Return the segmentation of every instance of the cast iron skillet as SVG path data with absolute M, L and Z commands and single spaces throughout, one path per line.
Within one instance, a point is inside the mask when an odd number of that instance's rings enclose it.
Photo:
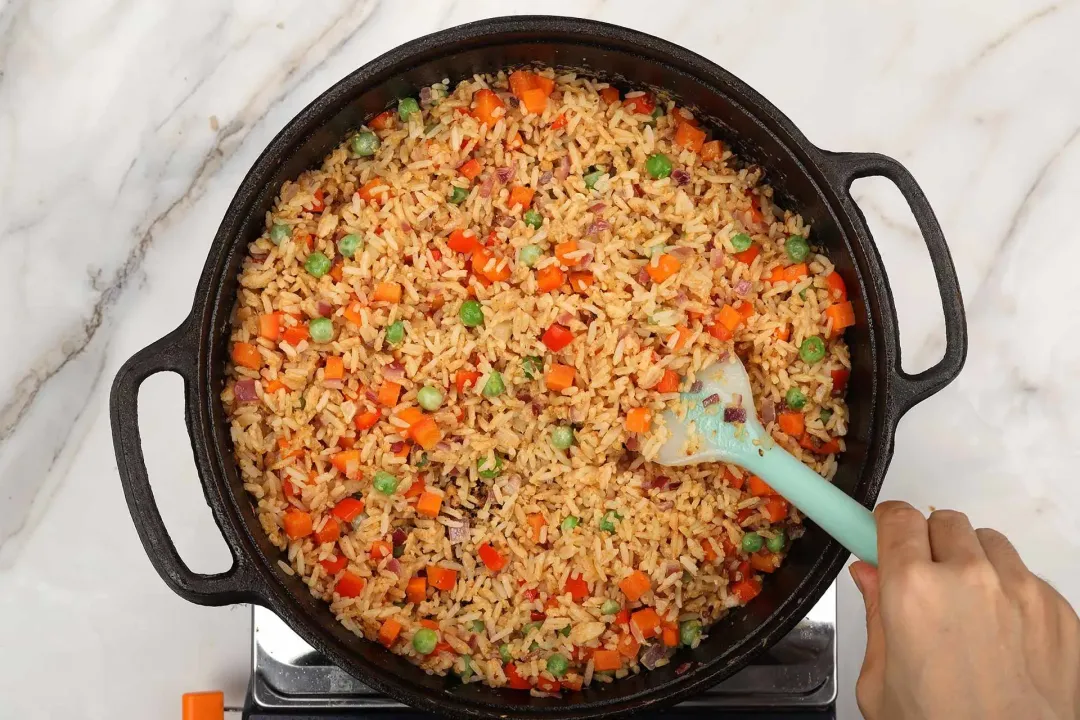
M 709 119 L 720 138 L 742 158 L 763 165 L 784 206 L 799 211 L 813 225 L 815 242 L 825 245 L 850 290 L 858 321 L 848 334 L 854 366 L 849 386 L 850 431 L 834 482 L 867 506 L 873 506 L 892 454 L 896 425 L 905 412 L 949 383 L 961 371 L 967 348 L 965 317 L 958 282 L 942 232 L 922 191 L 903 166 L 884 155 L 822 151 L 810 143 L 783 114 L 743 82 L 701 56 L 652 36 L 595 21 L 554 17 L 520 17 L 486 20 L 429 35 L 383 55 L 340 81 L 290 121 L 254 164 L 231 203 L 210 249 L 190 314 L 179 328 L 134 355 L 118 372 L 111 394 L 111 416 L 117 461 L 129 509 L 147 553 L 162 578 L 178 595 L 199 604 L 257 603 L 273 610 L 313 647 L 374 688 L 417 708 L 460 716 L 497 717 L 505 715 L 580 718 L 651 709 L 680 700 L 736 672 L 754 656 L 790 631 L 835 579 L 848 553 L 812 526 L 756 600 L 719 623 L 697 650 L 681 650 L 669 666 L 557 699 L 530 697 L 528 693 L 490 688 L 425 674 L 407 661 L 348 632 L 297 578 L 286 576 L 276 564 L 281 553 L 267 542 L 238 477 L 220 401 L 238 270 L 248 243 L 263 231 L 265 215 L 282 182 L 317 164 L 353 128 L 400 97 L 415 96 L 418 88 L 448 78 L 453 83 L 471 75 L 527 64 L 575 68 L 628 88 L 661 87 Z M 160 371 L 174 371 L 184 378 L 188 430 L 205 496 L 235 559 L 229 571 L 211 575 L 193 573 L 181 560 L 162 521 L 148 481 L 138 429 L 137 398 L 141 381 Z M 912 376 L 901 369 L 897 323 L 892 295 L 878 252 L 848 188 L 855 179 L 879 174 L 893 181 L 905 196 L 929 249 L 944 309 L 947 343 L 944 359 L 928 370 Z

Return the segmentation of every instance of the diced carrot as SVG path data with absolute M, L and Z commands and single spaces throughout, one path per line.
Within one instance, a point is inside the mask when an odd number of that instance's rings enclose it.
M 747 300 L 742 300 L 740 304 L 735 309 L 740 315 L 744 321 L 747 320 L 755 314 L 753 303 Z
M 474 97 L 475 106 L 472 114 L 482 123 L 488 127 L 494 127 L 498 120 L 505 115 L 505 105 L 501 99 L 492 91 L 486 88 L 477 91 Z
M 546 96 L 550 96 L 554 90 L 555 84 L 555 80 L 539 74 L 533 74 L 533 85 L 544 92 Z
M 772 523 L 776 523 L 782 521 L 788 516 L 789 508 L 787 501 L 778 496 L 769 496 L 764 503 L 758 506 L 764 516 Z
M 482 168 L 478 160 L 471 158 L 465 162 L 458 168 L 458 172 L 463 176 L 470 180 L 474 180 L 478 176 L 482 170 Z
M 351 497 L 346 497 L 337 503 L 331 512 L 334 517 L 339 519 L 343 522 L 350 523 L 363 512 L 365 505 L 364 501 L 360 499 Z
M 733 333 L 719 319 L 719 315 L 717 315 L 714 322 L 705 329 L 712 336 L 722 341 L 727 341 L 733 339 Z
M 360 450 L 352 449 L 340 452 L 331 456 L 331 464 L 340 472 L 350 478 L 355 476 L 359 468 L 360 458 Z
M 529 112 L 537 114 L 542 114 L 547 106 L 548 94 L 539 88 L 532 88 L 524 92 L 520 102 Z
M 752 264 L 754 260 L 760 254 L 761 250 L 759 245 L 753 244 L 747 250 L 733 254 L 733 256 L 738 260 L 748 265 Z
M 621 665 L 621 660 L 619 651 L 615 650 L 606 650 L 598 649 L 593 652 L 593 660 L 594 670 L 602 672 L 618 670 Z
M 303 244 L 309 252 L 313 249 L 314 241 L 313 235 L 306 233 L 301 233 L 297 234 L 294 234 L 294 241 L 299 244 Z
M 627 625 L 630 621 L 630 612 L 628 608 L 624 607 L 616 613 L 616 623 L 622 625 Z
M 418 498 L 421 495 L 426 491 L 426 484 L 423 476 L 417 477 L 403 494 L 406 499 Z
M 636 570 L 619 582 L 619 586 L 623 593 L 631 602 L 635 602 L 643 595 L 651 589 L 651 583 L 647 575 L 639 570 Z
M 750 555 L 750 564 L 753 569 L 761 572 L 772 573 L 781 565 L 781 558 L 778 554 L 765 551 L 760 551 Z
M 579 247 L 576 240 L 571 239 L 564 242 L 556 244 L 554 249 L 556 257 L 562 265 L 569 267 L 577 264 L 579 260 L 575 258 L 568 258 L 569 255 L 578 251 Z
M 439 590 L 448 591 L 452 589 L 456 583 L 457 575 L 456 571 L 436 566 L 428 566 L 427 571 L 427 579 L 431 586 Z
M 712 541 L 708 538 L 703 538 L 700 543 L 707 563 L 715 563 L 718 558 L 719 560 L 719 555 L 713 545 Z
M 662 642 L 665 647 L 676 647 L 679 643 L 679 635 L 678 628 L 672 623 L 667 622 L 662 625 Z
M 620 637 L 617 644 L 618 653 L 628 659 L 632 660 L 636 658 L 640 650 L 641 644 L 630 632 L 625 632 Z
M 500 553 L 490 544 L 485 543 L 479 546 L 478 551 L 480 558 L 487 568 L 493 572 L 497 572 L 504 568 L 507 562 L 507 558 Z
M 378 632 L 378 642 L 387 648 L 391 647 L 399 635 L 403 627 L 399 621 L 393 618 L 387 618 L 382 624 Z
M 335 586 L 335 590 L 339 596 L 351 598 L 359 596 L 367 583 L 364 579 L 346 570 L 338 580 Z
M 339 554 L 320 561 L 320 565 L 324 568 L 328 575 L 332 577 L 345 568 L 347 564 L 347 558 L 343 555 Z
M 717 140 L 713 140 L 703 144 L 700 155 L 702 160 L 707 162 L 719 159 L 721 156 L 723 151 L 721 143 Z
M 511 276 L 510 264 L 503 259 L 497 258 L 493 252 L 486 247 L 478 246 L 473 250 L 471 262 L 473 273 L 490 282 L 503 281 Z
M 273 341 L 279 340 L 281 331 L 281 323 L 282 313 L 275 312 L 259 316 L 259 337 Z
M 310 514 L 295 508 L 291 508 L 284 513 L 283 522 L 286 533 L 290 539 L 297 539 L 305 537 L 311 533 L 313 529 L 313 523 Z
M 321 188 L 313 192 L 313 199 L 311 205 L 312 212 L 321 213 L 325 208 L 325 191 Z
M 418 621 L 421 626 L 432 630 L 439 631 L 440 627 L 438 622 L 434 620 L 425 618 Z
M 717 320 L 729 330 L 733 333 L 738 327 L 744 324 L 745 320 L 742 314 L 729 304 L 725 304 L 718 313 Z
M 479 245 L 476 235 L 472 230 L 464 230 L 459 228 L 454 230 L 450 235 L 447 242 L 448 246 L 454 251 L 464 253 L 472 253 Z
M 599 94 L 604 102 L 609 105 L 619 101 L 620 97 L 618 89 L 613 87 L 608 87 L 601 90 Z
M 778 414 L 777 418 L 780 429 L 787 434 L 793 437 L 797 438 L 801 436 L 805 429 L 805 422 L 802 412 L 786 411 Z
M 358 301 L 354 301 L 347 306 L 343 313 L 344 317 L 350 322 L 358 326 L 363 326 L 363 319 L 361 312 L 363 305 Z
M 725 468 L 724 473 L 724 478 L 729 486 L 737 490 L 741 490 L 746 482 L 746 479 Z
M 392 126 L 394 116 L 393 112 L 388 110 L 374 117 L 369 123 L 370 127 L 377 130 L 383 130 Z
M 255 345 L 244 342 L 238 342 L 233 344 L 231 355 L 234 364 L 251 369 L 257 370 L 261 368 L 263 363 L 261 355 Z
M 761 478 L 755 475 L 750 475 L 748 482 L 748 489 L 751 495 L 757 497 L 767 497 L 777 495 L 776 491 Z
M 340 259 L 334 262 L 329 273 L 332 279 L 336 282 L 341 282 L 343 279 L 343 263 Z
M 515 130 L 514 134 L 509 137 L 506 143 L 507 150 L 514 150 L 522 148 L 524 144 L 521 134 Z
M 735 583 L 730 586 L 730 591 L 744 604 L 748 603 L 756 597 L 761 591 L 761 582 L 754 577 L 753 579 L 744 579 Z
M 627 414 L 625 424 L 627 431 L 634 433 L 647 433 L 651 426 L 651 411 L 646 408 L 632 408 Z
M 351 449 L 354 447 L 356 439 L 355 435 L 342 435 L 338 437 L 337 446 L 345 450 Z
M 533 189 L 521 186 L 513 186 L 510 191 L 508 203 L 511 210 L 519 204 L 523 209 L 528 209 L 532 202 L 535 192 Z
M 459 395 L 464 393 L 466 389 L 475 385 L 481 375 L 479 372 L 464 370 L 458 370 L 455 376 L 455 386 Z
M 339 356 L 328 356 L 324 369 L 324 379 L 329 380 L 340 380 L 344 378 L 344 367 L 343 358 Z
M 407 458 L 411 450 L 411 444 L 407 442 L 402 442 L 399 450 L 394 453 L 395 456 L 401 458 Z
M 676 274 L 682 265 L 674 256 L 667 254 L 663 254 L 646 264 L 646 270 L 650 278 L 657 283 L 661 283 Z
M 837 396 L 844 394 L 850 376 L 850 370 L 846 368 L 838 368 L 831 371 L 832 387 L 832 395 Z
M 377 394 L 378 402 L 385 407 L 392 407 L 397 404 L 400 393 L 402 389 L 402 385 L 389 381 L 384 381 L 380 387 Z
M 407 428 L 410 428 L 425 417 L 424 412 L 418 407 L 412 405 L 394 413 L 394 417 L 406 423 Z
M 675 331 L 676 340 L 673 349 L 676 353 L 677 352 L 684 348 L 692 335 L 692 331 L 685 325 L 677 325 Z
M 845 302 L 834 304 L 825 309 L 826 318 L 831 322 L 831 334 L 835 335 L 843 332 L 844 329 L 855 324 L 855 316 L 851 302 L 845 301 Z
M 336 518 L 330 517 L 319 530 L 314 533 L 314 537 L 318 544 L 336 542 L 341 535 L 341 524 Z
M 701 152 L 705 141 L 706 133 L 688 122 L 679 122 L 675 133 L 674 142 L 681 147 L 692 150 L 694 152 Z
M 566 127 L 568 123 L 565 113 L 560 113 L 552 122 L 548 127 L 552 130 L 558 130 Z
M 392 553 L 392 544 L 384 540 L 374 540 L 369 549 L 369 554 L 371 558 L 377 561 L 389 557 Z
M 657 391 L 661 393 L 673 393 L 678 391 L 681 379 L 677 373 L 671 370 L 665 370 L 661 380 L 656 386 Z
M 402 296 L 402 290 L 401 285 L 395 282 L 380 282 L 376 284 L 372 297 L 375 301 L 379 301 L 393 303 L 399 303 Z
M 270 395 L 274 395 L 278 391 L 286 388 L 285 384 L 279 380 L 275 379 L 267 383 L 265 387 L 265 392 Z
M 579 293 L 585 293 L 589 287 L 595 284 L 595 277 L 592 272 L 584 271 L 576 271 L 570 273 L 569 280 L 572 290 Z
M 553 364 L 545 375 L 545 384 L 548 389 L 555 392 L 560 392 L 572 386 L 574 382 L 576 371 L 575 367 L 559 364 Z
M 643 638 L 648 639 L 655 637 L 660 634 L 662 620 L 653 608 L 644 608 L 633 613 L 631 617 L 631 621 L 637 628 Z
M 797 263 L 783 269 L 783 280 L 792 285 L 801 279 L 808 276 L 809 272 L 809 266 L 805 263 Z
M 360 187 L 356 192 L 360 199 L 365 201 L 374 202 L 381 204 L 386 201 L 389 195 L 389 185 L 380 177 L 375 177 Z
M 541 537 L 541 531 L 544 526 L 546 526 L 546 519 L 541 513 L 536 513 L 527 515 L 527 521 L 530 528 L 530 538 L 534 542 L 539 542 Z
M 565 280 L 565 274 L 557 265 L 548 265 L 537 270 L 536 275 L 538 289 L 542 292 L 551 292 L 560 288 Z
M 525 70 L 517 70 L 510 74 L 508 80 L 512 94 L 520 100 L 522 98 L 525 91 L 538 87 L 536 81 L 536 74 Z
M 301 324 L 287 328 L 283 334 L 283 340 L 291 346 L 296 347 L 301 342 L 309 338 L 309 333 L 308 328 L 306 324 Z
M 643 93 L 632 97 L 626 97 L 623 103 L 629 113 L 642 115 L 651 115 L 656 106 L 654 98 L 648 93 Z
M 791 327 L 789 324 L 785 324 L 775 329 L 774 336 L 777 340 L 783 341 L 787 341 L 790 339 L 791 331 Z
M 782 266 L 775 267 L 765 279 L 768 283 L 774 284 L 785 281 L 785 268 Z
M 843 302 L 848 299 L 846 285 L 842 277 L 835 271 L 826 276 L 825 281 L 829 291 L 829 295 L 831 300 Z
M 503 671 L 507 678 L 508 686 L 513 689 L 524 690 L 530 690 L 532 686 L 529 681 L 521 677 L 520 673 L 517 669 L 516 665 L 512 662 L 508 662 L 503 666 Z
M 436 422 L 432 417 L 428 416 L 411 426 L 409 430 L 409 434 L 413 441 L 419 445 L 425 450 L 430 450 L 442 440 L 442 434 Z
M 580 691 L 583 686 L 583 679 L 581 676 L 574 674 L 568 674 L 561 679 L 562 687 L 572 691 Z
M 546 347 L 553 352 L 558 352 L 563 349 L 573 341 L 574 337 L 569 329 L 557 323 L 553 323 L 542 335 L 541 340 Z
M 357 429 L 362 430 L 367 430 L 372 428 L 377 423 L 381 416 L 381 413 L 375 410 L 370 410 L 357 414 L 354 418 L 354 424 Z
M 414 604 L 418 604 L 424 601 L 426 597 L 427 580 L 423 577 L 413 577 L 407 582 L 406 595 L 408 601 Z
M 554 694 L 560 692 L 562 685 L 560 681 L 549 678 L 543 674 L 537 675 L 536 689 L 541 692 Z
M 441 495 L 430 492 L 423 492 L 420 496 L 416 506 L 416 510 L 419 515 L 434 518 L 438 516 L 443 499 Z

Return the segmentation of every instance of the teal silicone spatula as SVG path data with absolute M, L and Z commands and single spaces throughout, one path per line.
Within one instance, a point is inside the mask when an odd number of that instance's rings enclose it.
M 734 355 L 708 367 L 696 375 L 701 387 L 694 392 L 682 393 L 681 398 L 687 409 L 682 419 L 669 409 L 663 417 L 671 436 L 660 449 L 655 461 L 665 466 L 678 466 L 708 462 L 725 462 L 735 464 L 761 477 L 774 489 L 861 560 L 877 566 L 877 534 L 873 515 L 869 510 L 816 473 L 774 442 L 757 418 L 749 379 L 741 362 Z

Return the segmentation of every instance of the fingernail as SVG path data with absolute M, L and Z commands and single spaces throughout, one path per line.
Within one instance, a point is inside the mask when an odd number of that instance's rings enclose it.
M 849 566 L 849 572 L 855 584 L 862 594 L 864 591 L 863 585 L 858 572 L 854 564 Z

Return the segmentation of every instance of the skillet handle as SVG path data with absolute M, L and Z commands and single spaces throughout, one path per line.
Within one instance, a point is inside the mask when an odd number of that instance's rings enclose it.
M 968 346 L 967 329 L 963 301 L 958 279 L 948 247 L 939 223 L 924 193 L 908 170 L 893 158 L 878 153 L 836 153 L 823 151 L 826 165 L 831 168 L 833 176 L 848 194 L 848 199 L 855 204 L 850 194 L 850 186 L 857 179 L 880 175 L 893 182 L 905 198 L 928 248 L 937 282 L 945 320 L 946 346 L 944 356 L 937 364 L 919 373 L 909 374 L 902 369 L 898 328 L 894 317 L 886 330 L 893 334 L 897 353 L 892 371 L 895 391 L 892 398 L 897 409 L 896 420 L 918 403 L 941 390 L 957 377 L 965 362 Z
M 110 411 L 115 454 L 127 504 L 141 541 L 155 569 L 172 590 L 190 602 L 214 606 L 260 601 L 253 588 L 258 586 L 251 560 L 232 543 L 228 542 L 233 559 L 232 567 L 224 573 L 202 574 L 190 570 L 179 555 L 160 514 L 150 485 L 141 442 L 138 412 L 138 395 L 141 384 L 151 375 L 165 371 L 175 372 L 183 378 L 190 436 L 191 413 L 198 410 L 196 394 L 197 352 L 195 344 L 189 341 L 190 318 L 177 329 L 136 353 L 119 369 L 111 390 Z

